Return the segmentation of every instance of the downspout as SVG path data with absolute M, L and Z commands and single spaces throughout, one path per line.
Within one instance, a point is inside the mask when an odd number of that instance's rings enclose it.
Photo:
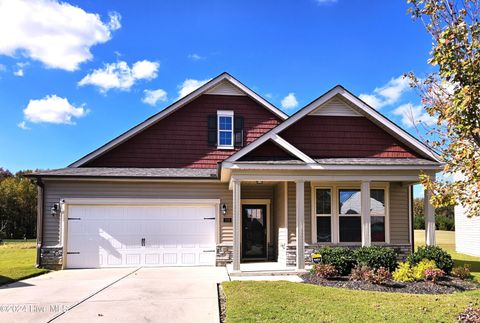
M 36 247 L 37 251 L 36 256 L 36 268 L 41 267 L 41 250 L 43 243 L 43 226 L 44 204 L 45 200 L 44 193 L 44 184 L 40 178 L 36 178 L 37 190 L 37 230 Z

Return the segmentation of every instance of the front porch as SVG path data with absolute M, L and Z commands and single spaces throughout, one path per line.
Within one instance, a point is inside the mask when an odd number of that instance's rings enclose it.
M 310 255 L 314 250 L 323 246 L 343 246 L 354 247 L 376 245 L 385 245 L 395 249 L 402 254 L 409 254 L 413 243 L 412 224 L 412 186 L 418 182 L 418 174 L 393 172 L 381 175 L 376 172 L 358 172 L 350 174 L 344 174 L 296 175 L 254 174 L 250 173 L 232 174 L 230 184 L 232 192 L 232 263 L 227 265 L 227 269 L 231 275 L 277 275 L 296 273 L 304 271 L 310 263 Z M 426 203 L 426 244 L 431 245 L 435 244 L 434 208 L 430 203 Z M 249 229 L 246 221 L 260 223 L 264 233 L 248 234 Z M 248 252 L 258 252 L 263 257 L 249 259 Z M 255 212 L 248 211 L 247 206 L 256 208 Z M 350 203 L 348 212 L 344 210 L 346 203 Z M 321 194 L 326 194 L 328 199 L 322 200 Z M 427 202 L 431 193 L 425 192 Z M 350 201 L 346 201 L 344 197 L 349 195 Z M 248 212 L 256 215 L 248 217 Z

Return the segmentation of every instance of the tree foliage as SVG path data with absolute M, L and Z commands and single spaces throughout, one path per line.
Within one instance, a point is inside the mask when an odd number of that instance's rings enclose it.
M 36 235 L 36 218 L 37 190 L 36 185 L 32 183 L 29 179 L 23 176 L 29 171 L 23 171 L 16 174 L 0 178 L 0 238 L 34 238 Z
M 422 94 L 422 102 L 430 115 L 437 118 L 436 126 L 429 130 L 428 142 L 439 154 L 445 163 L 444 172 L 455 176 L 457 180 L 453 182 L 431 178 L 427 175 L 422 175 L 421 179 L 423 184 L 434 192 L 431 202 L 437 207 L 455 204 L 457 201 L 463 205 L 469 214 L 475 216 L 480 214 L 480 65 L 480 28 L 479 15 L 480 11 L 479 0 L 407 0 L 411 5 L 409 11 L 414 19 L 422 21 L 427 32 L 431 35 L 433 42 L 429 63 L 437 68 L 435 72 L 421 79 L 410 74 L 414 85 Z

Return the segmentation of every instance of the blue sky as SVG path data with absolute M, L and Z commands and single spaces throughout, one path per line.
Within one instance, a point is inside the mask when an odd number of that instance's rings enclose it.
M 426 63 L 431 42 L 420 23 L 413 22 L 408 14 L 405 1 L 362 0 L 232 1 L 70 1 L 59 4 L 52 0 L 38 0 L 33 9 L 30 1 L 4 1 L 0 6 L 0 80 L 0 165 L 11 170 L 64 167 L 167 106 L 205 80 L 227 71 L 290 115 L 335 85 L 340 84 L 377 107 L 382 112 L 411 132 L 415 133 L 404 116 L 409 106 L 415 118 L 430 122 L 421 109 L 418 98 L 400 77 L 405 72 L 413 71 L 421 76 L 432 70 Z

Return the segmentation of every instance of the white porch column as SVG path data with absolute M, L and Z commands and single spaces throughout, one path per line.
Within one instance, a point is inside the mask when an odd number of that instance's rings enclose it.
M 296 181 L 296 268 L 301 270 L 305 268 L 305 261 L 304 240 L 305 242 L 304 235 L 304 189 L 304 181 Z
M 424 190 L 424 205 L 425 227 L 425 241 L 427 246 L 432 246 L 436 244 L 435 237 L 435 215 L 434 213 L 435 209 L 431 203 L 430 204 L 430 199 L 433 193 L 429 190 Z
M 364 180 L 361 184 L 361 220 L 362 226 L 361 224 L 362 232 L 362 246 L 371 246 L 371 220 L 370 211 L 371 207 L 370 186 L 370 182 Z
M 241 244 L 241 182 L 237 180 L 233 180 L 233 271 L 240 271 L 240 266 Z

